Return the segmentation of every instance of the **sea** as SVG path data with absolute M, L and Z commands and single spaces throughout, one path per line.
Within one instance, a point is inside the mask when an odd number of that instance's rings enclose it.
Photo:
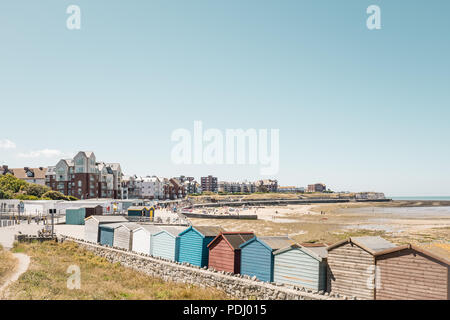
M 405 197 L 388 196 L 385 198 L 388 198 L 394 200 L 410 200 L 435 201 L 450 201 L 450 196 L 423 196 Z

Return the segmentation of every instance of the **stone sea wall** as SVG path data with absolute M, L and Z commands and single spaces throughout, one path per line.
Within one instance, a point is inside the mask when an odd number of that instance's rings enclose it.
M 278 300 L 331 300 L 354 299 L 332 293 L 322 292 L 314 292 L 310 289 L 288 286 L 272 283 L 263 282 L 245 275 L 238 275 L 230 273 L 206 268 L 202 268 L 185 263 L 181 263 L 124 250 L 87 242 L 83 240 L 66 237 L 61 237 L 57 241 L 72 241 L 77 243 L 81 247 L 94 253 L 95 255 L 103 257 L 112 263 L 119 263 L 124 266 L 146 274 L 150 276 L 173 282 L 191 284 L 204 288 L 208 287 L 218 289 L 237 299 Z

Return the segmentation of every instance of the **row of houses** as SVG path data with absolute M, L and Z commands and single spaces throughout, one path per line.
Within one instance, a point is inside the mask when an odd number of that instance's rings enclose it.
M 189 194 L 198 193 L 202 193 L 201 185 L 195 181 L 193 177 L 187 177 L 183 176 L 171 178 L 167 178 L 154 176 L 140 177 L 135 175 L 131 176 L 125 176 L 122 181 L 123 198 L 134 199 L 157 199 L 161 200 L 168 199 L 172 200 L 177 199 L 181 199 L 185 197 Z
M 449 260 L 412 245 L 397 246 L 381 237 L 360 237 L 352 238 L 327 246 L 323 244 L 300 244 L 286 236 L 259 237 L 252 232 L 227 232 L 220 227 L 206 226 L 169 226 L 149 224 L 143 225 L 129 222 L 123 217 L 90 216 L 85 222 L 85 240 L 146 254 L 174 261 L 185 262 L 201 267 L 207 266 L 216 270 L 251 276 L 255 279 L 306 288 L 318 291 L 327 291 L 361 299 L 449 299 Z
M 219 181 L 217 187 L 217 192 L 236 193 L 244 193 L 267 192 L 278 192 L 278 184 L 277 180 L 265 179 L 267 180 L 260 180 L 253 182 L 244 181 L 242 182 L 235 182 Z

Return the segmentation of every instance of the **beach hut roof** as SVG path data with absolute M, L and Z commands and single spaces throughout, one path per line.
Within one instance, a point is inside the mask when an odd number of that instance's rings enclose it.
M 123 225 L 124 224 L 118 223 L 109 223 L 105 224 L 102 224 L 100 227 L 104 228 L 115 229 Z
M 352 243 L 356 245 L 366 251 L 374 255 L 378 252 L 388 249 L 396 248 L 396 245 L 378 236 L 364 236 L 362 237 L 352 237 L 342 241 L 336 243 L 332 245 L 327 248 L 328 251 L 347 243 Z
M 203 237 L 215 237 L 220 233 L 224 231 L 224 229 L 220 227 L 214 226 L 191 226 L 179 234 L 180 236 L 190 230 L 194 230 L 198 233 Z
M 139 228 L 133 230 L 133 232 L 137 232 L 136 231 L 141 229 L 146 231 L 150 233 L 157 233 L 161 231 L 161 228 L 159 226 L 153 225 L 140 225 Z
M 229 245 L 233 250 L 239 249 L 241 244 L 242 244 L 253 238 L 254 238 L 254 233 L 250 232 L 221 232 L 220 234 L 216 236 L 216 238 L 209 243 L 208 246 L 209 247 L 221 238 L 223 238 Z
M 123 222 L 128 222 L 128 220 L 123 216 L 108 216 L 102 215 L 104 216 L 96 215 L 91 215 L 85 219 L 85 221 L 89 219 L 94 219 L 99 222 L 104 223 Z
M 174 237 L 177 237 L 180 233 L 186 229 L 186 228 L 178 226 L 162 226 L 158 228 L 160 228 L 160 231 L 155 234 L 158 234 L 165 231 Z
M 261 240 L 266 244 L 273 250 L 277 250 L 287 246 L 296 243 L 292 239 L 287 236 L 265 236 L 263 237 L 259 237 L 257 238 Z
M 131 222 L 127 223 L 122 223 L 121 225 L 125 227 L 131 231 L 133 231 L 141 227 L 139 224 Z
M 290 246 L 274 251 L 274 255 L 282 254 L 281 253 L 289 251 L 293 249 L 299 249 L 306 253 L 308 255 L 314 258 L 319 261 L 323 261 L 322 260 L 327 258 L 328 252 L 326 249 L 326 246 L 305 246 L 296 243 L 289 245 Z
M 445 264 L 450 265 L 450 259 L 441 255 L 426 249 L 419 246 L 414 245 L 410 244 L 406 244 L 406 245 L 399 246 L 379 251 L 374 255 L 377 257 L 382 256 L 387 254 L 399 251 L 411 249 L 416 251 L 441 262 Z
M 270 236 L 256 237 L 256 236 L 239 246 L 241 248 L 245 246 L 254 241 L 258 241 L 261 243 L 270 250 L 274 251 L 283 248 L 285 248 L 296 243 L 296 242 L 287 236 Z

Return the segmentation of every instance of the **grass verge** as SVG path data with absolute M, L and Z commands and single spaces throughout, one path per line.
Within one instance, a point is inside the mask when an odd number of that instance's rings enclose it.
M 157 278 L 153 278 L 144 274 L 122 266 L 118 263 L 112 264 L 105 259 L 97 256 L 90 252 L 80 248 L 76 243 L 66 242 L 61 244 L 53 242 L 46 242 L 42 243 L 15 244 L 13 251 L 26 253 L 32 258 L 28 271 L 9 287 L 8 299 L 43 299 L 47 300 L 80 299 L 122 300 L 127 299 L 140 300 L 144 299 L 155 300 L 179 300 L 188 299 L 209 300 L 230 299 L 225 293 L 212 289 L 205 289 L 190 285 L 167 282 Z M 67 284 L 70 274 L 66 272 L 71 265 L 79 266 L 81 273 L 81 289 L 68 289 Z
M 0 245 L 0 286 L 2 286 L 15 270 L 17 262 L 16 259 L 10 251 L 6 250 Z

